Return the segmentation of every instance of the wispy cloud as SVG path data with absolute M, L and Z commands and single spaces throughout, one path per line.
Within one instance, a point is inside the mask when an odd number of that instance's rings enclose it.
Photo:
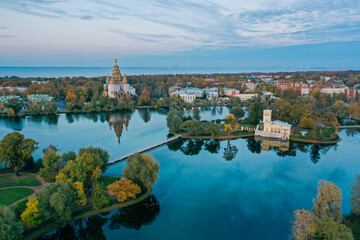
M 246 0 L 201 0 L 197 1 L 181 0 L 174 1 L 162 0 L 115 1 L 95 0 L 66 1 L 52 0 L 1 0 L 0 8 L 6 11 L 12 11 L 29 16 L 48 19 L 49 29 L 43 29 L 52 33 L 52 24 L 55 23 L 61 27 L 60 21 L 66 23 L 71 22 L 71 29 L 76 28 L 80 34 L 84 31 L 93 31 L 100 41 L 103 34 L 108 34 L 109 39 L 113 33 L 115 38 L 120 35 L 126 39 L 149 43 L 157 52 L 162 46 L 166 46 L 166 51 L 179 51 L 202 47 L 218 48 L 232 46 L 273 46 L 352 41 L 359 39 L 360 21 L 360 0 L 254 0 L 250 1 Z M 66 34 L 67 28 L 63 27 L 61 34 Z M 16 29 L 16 23 L 11 27 Z M 106 39 L 108 45 L 110 40 Z M 72 35 L 73 31 L 67 34 Z M 104 33 L 105 29 L 109 33 Z

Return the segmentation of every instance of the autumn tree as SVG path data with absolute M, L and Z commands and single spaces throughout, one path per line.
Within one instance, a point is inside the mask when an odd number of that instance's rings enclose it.
M 224 126 L 225 127 L 224 131 L 228 133 L 229 136 L 230 134 L 230 132 L 238 128 L 239 126 L 239 125 L 234 116 L 235 115 L 227 115 L 225 119 L 226 123 Z
M 141 192 L 140 187 L 136 184 L 132 183 L 132 181 L 122 177 L 120 180 L 116 181 L 108 186 L 107 188 L 110 195 L 115 195 L 120 203 L 121 202 L 122 202 L 129 198 L 136 198 L 136 195 Z
M 79 151 L 79 155 L 81 155 L 84 153 L 88 153 L 93 154 L 99 156 L 100 160 L 101 160 L 100 164 L 100 168 L 102 172 L 105 172 L 107 170 L 109 158 L 110 157 L 108 151 L 99 147 L 95 147 L 92 146 L 85 148 L 80 148 Z
M 319 222 L 324 221 L 330 221 L 330 220 L 338 222 L 342 220 L 341 208 L 342 196 L 341 190 L 334 184 L 325 180 L 320 180 L 318 183 L 318 193 L 317 198 L 313 200 L 314 204 L 312 211 L 314 215 L 315 220 Z
M 158 173 L 160 166 L 150 154 L 144 154 L 136 153 L 128 158 L 126 166 L 123 170 L 123 176 L 141 187 L 142 190 L 150 190 L 151 186 L 155 184 L 158 177 Z
M 324 240 L 333 240 L 331 239 L 338 240 L 353 240 L 354 238 L 351 229 L 349 228 L 345 225 L 340 223 L 333 220 L 325 220 L 320 222 L 317 226 L 317 231 L 316 229 L 315 235 L 313 239 L 317 240 L 319 239 Z
M 26 161 L 31 158 L 32 153 L 38 148 L 38 142 L 30 138 L 25 139 L 24 135 L 18 132 L 13 132 L 8 134 L 1 140 L 0 145 L 0 162 L 2 162 L 14 172 L 16 176 L 18 176 L 18 172 Z
M 38 195 L 39 205 L 39 211 L 45 218 L 54 217 L 55 221 L 60 222 L 58 223 L 64 224 L 71 220 L 72 213 L 76 206 L 75 202 L 76 198 L 76 193 L 70 184 L 60 181 L 53 184 L 47 185 L 41 189 Z
M 299 127 L 303 128 L 310 129 L 314 128 L 315 124 L 315 121 L 310 117 L 302 117 L 299 123 Z
M 358 174 L 354 177 L 356 177 L 356 180 L 352 183 L 351 188 L 351 199 L 350 197 L 352 208 L 353 206 L 353 212 L 359 216 L 360 216 L 360 175 Z
M 101 172 L 100 168 L 102 161 L 98 155 L 85 152 L 81 155 L 77 156 L 75 160 L 71 160 L 67 163 L 65 167 L 61 169 L 59 173 L 56 177 L 56 180 L 59 181 L 61 180 L 65 182 L 75 183 L 76 182 L 83 182 L 85 189 L 91 189 L 94 185 Z
M 0 240 L 16 240 L 20 239 L 22 235 L 23 227 L 21 223 L 17 221 L 15 216 L 13 212 L 8 208 L 6 206 L 0 205 Z
M 314 236 L 316 229 L 316 224 L 314 220 L 311 212 L 303 209 L 299 209 L 301 210 L 295 210 L 294 212 L 294 216 L 295 220 L 293 223 L 291 230 L 291 238 L 295 240 L 306 240 L 310 239 Z
M 23 222 L 31 227 L 36 227 L 42 223 L 42 217 L 40 213 L 39 214 L 38 206 L 39 202 L 37 196 L 35 195 L 29 198 L 27 203 L 26 204 L 26 210 L 21 214 L 21 218 Z
M 138 99 L 138 103 L 137 104 L 141 106 L 144 105 L 149 105 L 150 103 L 151 97 L 150 99 L 150 94 L 148 90 L 144 89 Z

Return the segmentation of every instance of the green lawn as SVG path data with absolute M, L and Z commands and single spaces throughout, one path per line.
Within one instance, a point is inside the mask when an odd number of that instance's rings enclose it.
M 120 179 L 119 177 L 104 176 L 100 176 L 98 180 L 98 181 L 106 187 L 116 181 Z
M 9 189 L 0 189 L 0 204 L 5 205 L 7 206 L 16 201 L 30 195 L 34 192 L 32 189 L 22 188 L 13 188 Z
M 9 175 L 1 176 L 0 174 L 0 189 L 1 187 L 16 186 L 38 186 L 41 184 L 34 176 L 26 175 L 21 175 L 17 177 L 13 175 Z

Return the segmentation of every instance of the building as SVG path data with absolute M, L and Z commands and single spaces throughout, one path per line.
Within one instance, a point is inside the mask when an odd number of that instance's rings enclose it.
M 228 97 L 233 96 L 240 94 L 240 90 L 227 88 L 224 88 L 223 91 L 225 96 L 230 96 Z
M 21 103 L 23 103 L 23 99 L 19 96 L 10 95 L 6 96 L 0 96 L 0 111 L 5 111 L 7 110 L 6 105 L 10 99 L 14 98 L 19 99 L 17 100 Z
M 240 98 L 241 101 L 245 101 L 250 100 L 254 98 L 258 97 L 258 94 L 248 93 L 244 93 L 242 94 L 238 94 L 234 96 Z
M 184 88 L 178 91 L 179 92 L 190 96 L 191 100 L 192 99 L 192 95 L 195 95 L 195 98 L 202 98 L 206 93 L 206 97 L 207 99 L 218 98 L 219 94 L 218 92 L 218 88 L 214 87 L 215 88 L 207 88 L 203 89 L 195 88 L 189 87 L 191 88 Z M 177 94 L 179 94 L 178 93 L 174 92 L 172 94 L 176 93 Z
M 168 91 L 169 95 L 173 94 L 172 93 L 180 90 L 180 87 L 178 86 L 173 86 L 171 87 L 170 87 Z
M 255 92 L 256 91 L 256 87 L 259 85 L 255 83 L 245 83 L 247 90 L 247 92 Z
M 125 72 L 122 78 L 117 62 L 117 58 L 115 58 L 115 62 L 111 76 L 111 78 L 109 77 L 109 73 L 107 74 L 106 83 L 105 85 L 104 83 L 104 89 L 103 94 L 104 96 L 108 96 L 110 98 L 117 98 L 121 96 L 122 94 L 126 94 L 128 93 L 132 95 L 135 95 L 135 89 L 128 84 L 127 81 L 126 74 Z
M 272 121 L 272 110 L 264 110 L 263 113 L 263 121 L 260 122 L 257 126 L 255 132 L 255 136 L 258 136 L 268 138 L 278 138 L 283 140 L 287 140 L 290 139 L 291 129 L 291 125 L 287 123 L 278 120 Z
M 170 95 L 175 96 L 173 95 L 178 96 L 186 102 L 191 103 L 196 99 L 196 95 L 192 93 L 188 93 L 179 91 L 175 92 L 174 92 Z
M 11 93 L 9 92 L 13 93 L 14 91 L 17 92 L 17 91 L 21 93 L 24 93 L 25 92 L 27 88 L 23 87 L 0 87 L 0 92 L 5 93 L 7 92 Z
M 32 95 L 27 95 L 27 98 L 31 104 L 32 105 L 34 106 L 39 105 L 43 106 L 44 105 L 49 102 L 54 102 L 54 98 L 46 94 L 30 94 Z

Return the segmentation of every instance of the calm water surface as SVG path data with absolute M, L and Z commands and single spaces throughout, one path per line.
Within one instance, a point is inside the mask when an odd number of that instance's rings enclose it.
M 274 145 L 250 138 L 230 141 L 184 141 L 180 140 L 153 150 L 150 152 L 160 164 L 159 178 L 155 186 L 151 197 L 140 204 L 73 222 L 63 228 L 55 229 L 42 237 L 46 239 L 203 239 L 271 239 L 275 240 L 288 239 L 292 212 L 296 209 L 302 208 L 311 209 L 312 199 L 316 197 L 317 180 L 324 179 L 333 182 L 342 189 L 343 197 L 342 211 L 347 214 L 351 209 L 349 200 L 350 194 L 349 187 L 356 174 L 360 174 L 360 136 L 359 132 L 340 131 L 342 141 L 335 145 L 322 146 L 317 144 L 301 144 L 291 143 L 280 149 Z M 56 122 L 48 119 L 36 120 L 28 118 L 15 122 L 0 120 L 1 136 L 17 128 L 28 137 L 32 137 L 39 141 L 42 147 L 50 143 L 58 146 L 61 151 L 76 150 L 80 147 L 90 145 L 98 146 L 108 149 L 112 157 L 130 152 L 167 138 L 167 131 L 164 113 L 152 111 L 136 111 L 132 113 L 81 115 L 71 116 L 61 115 Z M 203 119 L 217 119 L 227 114 L 228 108 L 223 108 L 222 113 L 217 109 L 202 112 Z M 107 174 L 120 175 L 125 163 L 120 163 L 109 168 Z M 223 155 L 228 149 L 232 149 L 232 159 Z M 123 123 L 121 132 L 118 122 Z

